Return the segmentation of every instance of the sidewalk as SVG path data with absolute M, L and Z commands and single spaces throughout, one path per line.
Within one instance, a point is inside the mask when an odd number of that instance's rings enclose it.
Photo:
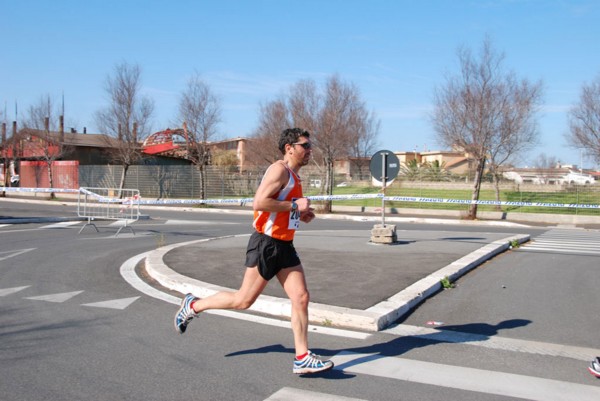
M 507 250 L 511 240 L 527 241 L 530 236 L 487 233 L 473 233 L 450 231 L 398 231 L 398 243 L 393 245 L 378 245 L 370 243 L 370 231 L 298 231 L 294 242 L 306 271 L 308 287 L 311 293 L 310 318 L 312 323 L 372 331 L 384 329 L 441 288 L 440 280 L 448 276 L 452 281 L 499 253 Z M 243 272 L 243 264 L 248 234 L 180 243 L 157 249 L 146 258 L 146 268 L 149 275 L 164 286 L 184 294 L 190 292 L 201 298 L 222 290 L 231 291 L 240 285 Z M 278 282 L 274 279 L 250 310 L 281 318 L 289 318 L 291 307 Z

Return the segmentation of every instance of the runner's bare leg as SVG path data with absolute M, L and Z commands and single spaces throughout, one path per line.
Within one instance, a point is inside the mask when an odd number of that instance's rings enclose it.
M 257 267 L 246 268 L 246 270 L 241 287 L 236 292 L 220 292 L 206 298 L 195 301 L 193 305 L 196 313 L 211 309 L 234 309 L 241 310 L 248 309 L 256 300 L 268 283 L 259 273 Z
M 295 351 L 297 355 L 302 355 L 308 351 L 308 314 L 309 294 L 306 283 L 304 271 L 302 265 L 294 267 L 283 269 L 276 275 L 278 279 L 285 291 L 291 302 L 292 307 L 291 314 L 291 323 L 294 336 Z

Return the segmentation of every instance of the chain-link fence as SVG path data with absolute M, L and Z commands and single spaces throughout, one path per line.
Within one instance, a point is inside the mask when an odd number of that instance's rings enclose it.
M 546 213 L 600 215 L 600 182 L 589 185 L 545 185 L 525 184 L 519 185 L 504 181 L 497 189 L 492 182 L 482 182 L 479 201 L 495 201 L 499 198 L 501 205 L 486 204 L 477 206 L 479 211 L 499 211 L 515 213 Z M 386 190 L 385 195 L 418 199 L 386 202 L 386 207 L 401 208 L 438 209 L 468 211 L 469 205 L 462 202 L 443 202 L 439 200 L 470 201 L 474 185 L 467 177 L 448 181 L 425 181 L 400 175 Z M 142 197 L 146 199 L 199 199 L 201 195 L 201 172 L 196 166 L 168 165 L 164 166 L 130 166 L 126 176 L 125 187 L 139 189 Z M 240 173 L 234 169 L 208 166 L 206 170 L 206 199 L 241 198 L 252 197 L 265 170 L 251 170 Z M 119 166 L 79 166 L 79 186 L 115 188 L 119 186 L 123 169 Z M 336 175 L 333 182 L 334 194 L 374 194 L 380 192 L 380 188 L 372 184 L 370 180 L 350 180 L 344 175 Z M 327 185 L 325 172 L 315 167 L 304 167 L 301 173 L 305 195 L 323 195 Z M 381 199 L 360 199 L 334 201 L 334 206 L 381 207 Z M 563 207 L 559 205 L 568 205 L 572 207 Z
M 478 211 L 498 211 L 514 213 L 545 213 L 593 215 L 600 216 L 600 184 L 582 185 L 547 185 L 525 184 L 518 185 L 510 182 L 502 182 L 496 187 L 493 183 L 483 182 L 480 189 Z M 466 203 L 438 202 L 439 199 L 460 200 L 467 201 L 471 200 L 473 189 L 473 183 L 455 182 L 425 182 L 400 180 L 391 185 L 386 191 L 386 195 L 394 196 L 413 197 L 424 199 L 420 202 L 390 202 L 390 207 L 461 210 L 467 211 L 470 205 Z M 500 205 L 492 204 L 499 201 Z
M 196 199 L 201 197 L 202 179 L 201 171 L 196 166 L 170 165 L 149 165 L 130 166 L 126 174 L 125 187 L 139 189 L 142 197 L 160 199 Z M 229 168 L 221 168 L 207 167 L 206 172 L 206 181 L 205 186 L 206 198 L 227 198 L 252 196 L 262 176 L 255 172 L 238 173 Z M 79 166 L 79 180 L 80 186 L 107 187 L 113 188 L 119 186 L 123 171 L 122 166 Z

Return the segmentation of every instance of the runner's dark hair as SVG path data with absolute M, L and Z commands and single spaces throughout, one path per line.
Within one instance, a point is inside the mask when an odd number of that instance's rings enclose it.
M 308 138 L 310 137 L 310 133 L 307 131 L 300 128 L 290 128 L 283 130 L 280 136 L 279 143 L 279 150 L 285 155 L 285 145 L 291 145 L 298 142 L 298 138 L 302 136 Z

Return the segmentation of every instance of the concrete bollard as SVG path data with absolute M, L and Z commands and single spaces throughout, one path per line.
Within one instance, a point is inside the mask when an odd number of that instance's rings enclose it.
M 384 225 L 380 224 L 376 224 L 371 231 L 371 242 L 375 243 L 388 244 L 394 244 L 397 240 L 396 229 L 396 225 L 390 225 L 386 224 Z

